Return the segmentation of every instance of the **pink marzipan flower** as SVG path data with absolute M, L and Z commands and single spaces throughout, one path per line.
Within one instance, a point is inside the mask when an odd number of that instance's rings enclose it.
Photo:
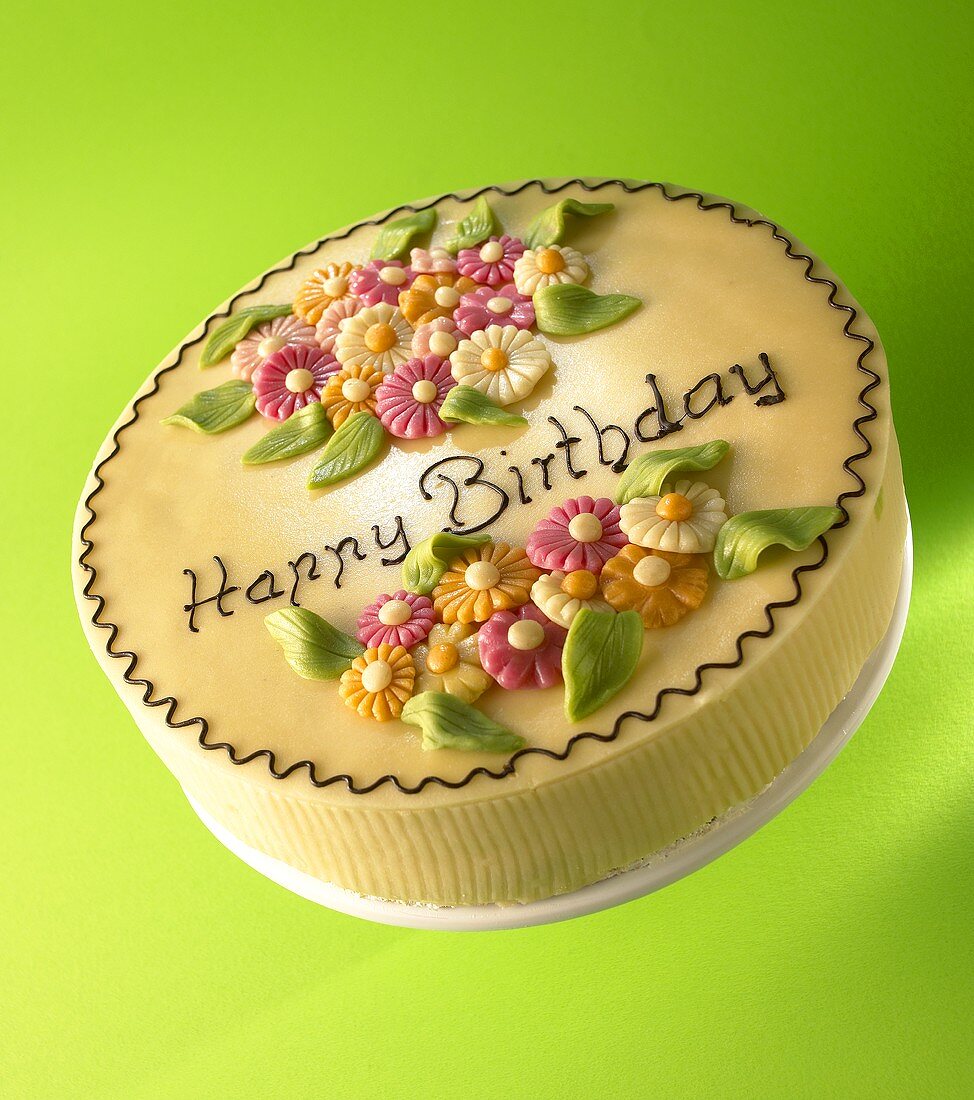
M 285 420 L 294 412 L 313 402 L 319 401 L 328 378 L 340 369 L 340 365 L 334 357 L 318 348 L 301 345 L 289 345 L 266 359 L 254 372 L 252 379 L 258 413 L 270 419 Z
M 534 604 L 527 604 L 514 611 L 501 611 L 494 614 L 479 630 L 478 644 L 482 667 L 502 686 L 509 690 L 548 688 L 562 681 L 561 661 L 567 630 L 549 620 Z M 519 637 L 517 630 L 525 630 L 517 624 L 529 622 L 539 624 L 541 629 L 533 628 L 533 635 L 526 631 Z
M 456 259 L 445 249 L 441 247 L 429 250 L 418 248 L 412 248 L 410 255 L 410 265 L 413 271 L 418 274 L 455 273 L 457 268 Z
M 376 391 L 376 412 L 383 425 L 391 435 L 407 439 L 439 436 L 447 431 L 449 426 L 439 417 L 439 410 L 447 394 L 455 385 L 449 361 L 432 354 L 421 358 L 414 358 L 401 365 L 381 383 Z
M 458 328 L 469 337 L 475 332 L 485 330 L 491 325 L 513 325 L 520 329 L 528 329 L 535 323 L 535 312 L 531 298 L 520 294 L 512 282 L 499 287 L 484 286 L 464 295 L 454 313 L 454 319 Z
M 357 621 L 357 636 L 359 641 L 368 648 L 375 648 L 381 645 L 402 646 L 407 650 L 425 639 L 434 625 L 435 618 L 432 601 L 427 597 L 401 590 L 391 595 L 383 594 L 363 610 Z
M 598 575 L 606 562 L 629 542 L 620 525 L 620 509 L 609 498 L 582 496 L 553 509 L 548 518 L 541 520 L 527 540 L 526 553 L 534 565 L 548 572 L 555 571 L 570 572 L 583 569 Z
M 242 379 L 250 381 L 255 370 L 269 357 L 288 345 L 305 345 L 313 347 L 316 343 L 314 330 L 303 319 L 292 315 L 277 318 L 260 325 L 237 343 L 231 357 L 231 366 L 234 374 Z
M 399 294 L 410 286 L 416 276 L 411 268 L 396 260 L 373 260 L 353 272 L 349 278 L 349 290 L 367 306 L 374 306 L 381 303 L 397 306 Z
M 505 234 L 499 237 L 494 236 L 482 244 L 474 248 L 460 250 L 457 259 L 457 268 L 460 274 L 468 277 L 481 284 L 496 287 L 512 281 L 515 263 L 525 252 L 525 244 L 519 239 Z
M 320 347 L 327 353 L 334 353 L 335 344 L 340 331 L 341 322 L 353 316 L 363 308 L 362 300 L 351 296 L 347 296 L 332 303 L 323 313 L 315 328 L 315 337 Z
M 411 350 L 414 357 L 422 358 L 430 354 L 439 354 L 441 358 L 447 358 L 458 345 L 461 335 L 452 316 L 436 318 L 419 326 L 414 333 L 411 345 Z M 443 341 L 442 337 L 434 338 L 437 333 L 446 334 L 452 341 L 452 347 L 449 340 Z M 430 344 L 441 344 L 439 351 L 434 351 Z

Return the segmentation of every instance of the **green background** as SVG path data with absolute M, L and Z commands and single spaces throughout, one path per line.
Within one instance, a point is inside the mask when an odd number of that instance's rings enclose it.
M 0 172 L 3 453 L 2 868 L 0 903 L 0 1091 L 6 1096 L 813 1096 L 971 1096 L 974 767 L 971 713 L 971 175 L 970 20 L 968 4 L 491 3 L 51 4 L 8 4 L 0 18 Z M 868 721 L 826 775 L 772 824 L 723 859 L 657 895 L 565 925 L 475 936 L 375 927 L 292 897 L 229 856 L 204 830 L 97 667 L 79 629 L 67 575 L 72 514 L 91 459 L 118 411 L 150 370 L 216 302 L 305 241 L 390 205 L 457 187 L 529 176 L 584 173 L 667 179 L 738 198 L 779 221 L 830 261 L 871 313 L 887 344 L 918 557 L 913 609 L 899 661 Z

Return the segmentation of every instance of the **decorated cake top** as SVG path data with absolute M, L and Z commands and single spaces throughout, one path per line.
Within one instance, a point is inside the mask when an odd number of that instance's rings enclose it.
M 745 675 L 742 638 L 774 633 L 769 607 L 797 603 L 800 575 L 824 564 L 824 532 L 845 526 L 860 482 L 849 462 L 862 450 L 863 338 L 846 330 L 851 310 L 833 301 L 835 287 L 774 227 L 722 204 L 648 185 L 603 182 L 488 189 L 469 198 L 450 196 L 361 224 L 297 254 L 240 295 L 156 373 L 113 439 L 86 533 L 91 586 L 152 694 L 174 699 L 169 722 L 200 725 L 201 743 L 279 775 L 297 773 L 353 791 L 459 789 L 480 773 L 517 779 L 532 758 L 531 782 L 586 763 L 583 754 L 624 752 L 621 716 L 632 711 L 644 719 L 627 736 L 652 736 L 653 725 L 708 690 L 703 668 Z

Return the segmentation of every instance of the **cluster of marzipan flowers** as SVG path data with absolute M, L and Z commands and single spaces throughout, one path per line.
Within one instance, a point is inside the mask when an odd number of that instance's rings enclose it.
M 588 277 L 588 263 L 578 251 L 562 244 L 528 249 L 522 240 L 506 233 L 492 236 L 453 255 L 444 247 L 412 248 L 408 260 L 331 261 L 315 269 L 296 290 L 292 315 L 260 325 L 237 344 L 231 357 L 234 373 L 253 384 L 258 411 L 270 420 L 283 420 L 312 402 L 320 401 L 335 429 L 354 412 L 365 411 L 377 417 L 391 437 L 402 439 L 442 436 L 450 426 L 438 413 L 450 389 L 460 384 L 477 390 L 501 407 L 526 399 L 553 365 L 547 348 L 535 333 L 534 292 L 553 283 L 582 282 Z
M 718 491 L 700 482 L 679 481 L 674 487 L 664 486 L 661 495 L 635 499 L 619 507 L 606 498 L 579 497 L 556 508 L 536 526 L 527 541 L 527 556 L 543 572 L 531 589 L 531 600 L 551 620 L 567 629 L 582 608 L 638 612 L 646 628 L 669 627 L 701 605 L 708 587 L 708 553 L 713 550 L 717 532 L 727 518 L 726 506 Z

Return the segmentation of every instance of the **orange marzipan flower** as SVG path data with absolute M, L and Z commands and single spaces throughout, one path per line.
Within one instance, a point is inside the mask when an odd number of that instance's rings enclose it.
M 448 301 L 442 304 L 437 301 L 436 294 L 442 288 L 453 289 L 459 297 L 475 288 L 478 284 L 466 277 L 457 278 L 453 273 L 420 274 L 408 289 L 401 292 L 398 299 L 400 311 L 409 323 L 415 328 L 441 317 L 452 317 L 458 302 Z
M 489 543 L 466 551 L 453 561 L 432 592 L 433 606 L 445 624 L 485 622 L 497 611 L 508 610 L 526 604 L 530 598 L 531 587 L 542 573 L 530 563 L 523 549 L 513 548 L 505 543 Z
M 294 301 L 294 312 L 311 324 L 317 324 L 321 317 L 333 302 L 341 300 L 349 296 L 348 279 L 354 269 L 351 263 L 329 263 L 315 271 L 299 288 Z
M 329 378 L 321 395 L 321 402 L 328 417 L 337 430 L 353 413 L 364 411 L 375 415 L 377 404 L 375 392 L 385 376 L 381 370 L 369 365 L 343 367 Z M 351 381 L 361 381 L 368 385 L 368 394 L 360 400 L 351 400 L 346 396 L 345 383 Z
M 640 614 L 645 628 L 669 627 L 700 606 L 708 589 L 708 569 L 707 556 L 703 554 L 682 554 L 628 545 L 606 563 L 600 576 L 602 592 L 607 602 L 617 611 L 635 610 Z
M 405 704 L 413 694 L 416 673 L 413 659 L 404 647 L 384 644 L 368 649 L 353 661 L 351 667 L 342 674 L 339 685 L 339 692 L 346 705 L 354 709 L 362 717 L 380 721 L 387 721 L 400 716 Z

